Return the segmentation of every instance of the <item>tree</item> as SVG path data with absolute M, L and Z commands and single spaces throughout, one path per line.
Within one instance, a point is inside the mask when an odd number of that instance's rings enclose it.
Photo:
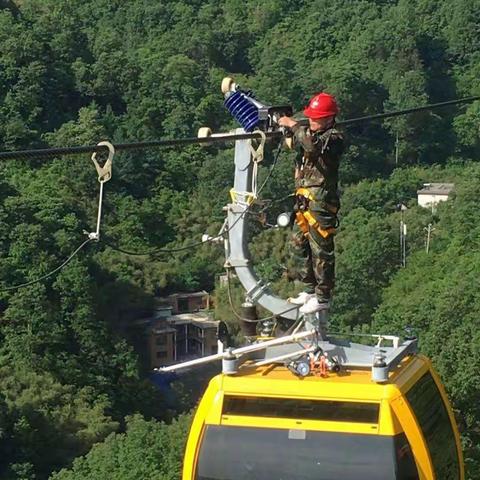
M 54 469 L 69 463 L 81 452 L 86 453 L 94 443 L 102 440 L 110 433 L 118 429 L 118 423 L 112 420 L 105 412 L 111 407 L 106 396 L 97 395 L 92 387 L 85 387 L 79 390 L 71 385 L 62 385 L 51 375 L 46 373 L 38 374 L 27 368 L 18 365 L 15 370 L 11 370 L 3 357 L 0 372 L 0 382 L 2 386 L 2 430 L 4 434 L 1 450 L 7 455 L 2 457 L 1 472 L 2 478 L 14 479 L 19 478 L 45 478 Z

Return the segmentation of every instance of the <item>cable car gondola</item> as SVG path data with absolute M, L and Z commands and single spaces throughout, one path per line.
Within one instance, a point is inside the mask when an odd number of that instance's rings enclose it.
M 299 377 L 284 366 L 276 365 L 249 368 L 247 363 L 236 375 L 220 374 L 211 381 L 200 403 L 190 431 L 184 461 L 183 480 L 337 480 L 460 480 L 464 478 L 462 455 L 458 431 L 444 390 L 428 359 L 420 355 L 408 355 L 389 375 L 386 383 L 374 383 L 367 369 L 354 369 L 328 373 L 328 377 L 313 375 Z

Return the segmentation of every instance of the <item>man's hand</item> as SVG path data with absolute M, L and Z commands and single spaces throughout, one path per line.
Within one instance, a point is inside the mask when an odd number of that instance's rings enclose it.
M 297 124 L 297 120 L 296 122 L 293 118 L 287 116 L 283 116 L 279 118 L 277 122 L 279 126 L 288 127 L 286 128 L 291 128 Z

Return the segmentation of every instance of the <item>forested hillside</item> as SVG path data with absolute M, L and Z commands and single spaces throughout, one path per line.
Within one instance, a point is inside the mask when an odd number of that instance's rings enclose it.
M 0 168 L 0 479 L 78 479 L 131 478 L 177 479 L 188 416 L 167 425 L 179 412 L 146 380 L 147 374 L 125 331 L 130 321 L 150 312 L 154 297 L 179 290 L 215 289 L 215 275 L 222 272 L 222 252 L 210 244 L 169 255 L 128 256 L 110 246 L 141 252 L 185 246 L 219 230 L 233 178 L 233 148 L 193 146 L 117 154 L 112 179 L 106 186 L 101 242 L 88 245 L 58 274 L 26 288 L 8 289 L 42 276 L 62 263 L 95 228 L 98 199 L 97 175 L 88 155 L 50 160 L 33 159 L 3 162 Z M 194 136 L 201 125 L 221 132 L 236 125 L 223 107 L 219 84 L 229 74 L 269 103 L 290 103 L 299 111 L 311 95 L 323 89 L 337 95 L 343 119 L 472 95 L 480 95 L 480 3 L 475 0 L 296 0 L 236 1 L 5 0 L 0 2 L 0 150 L 92 144 L 107 139 L 118 142 Z M 480 102 L 346 128 L 348 147 L 341 166 L 342 215 L 338 240 L 337 285 L 332 315 L 332 329 L 400 333 L 410 326 L 419 336 L 422 351 L 433 359 L 455 407 L 462 430 L 470 479 L 480 478 L 480 412 L 479 408 L 480 222 Z M 251 248 L 261 272 L 282 295 L 293 288 L 285 274 L 287 233 L 252 222 Z M 292 153 L 283 152 L 262 196 L 272 200 L 268 220 L 287 206 L 292 187 Z M 423 182 L 455 182 L 455 194 L 434 213 L 416 206 L 416 192 Z M 407 267 L 399 268 L 397 203 L 408 205 L 405 217 L 409 227 Z M 223 289 L 216 288 L 217 317 L 232 321 Z M 430 222 L 435 227 L 429 253 L 425 253 L 425 228 Z

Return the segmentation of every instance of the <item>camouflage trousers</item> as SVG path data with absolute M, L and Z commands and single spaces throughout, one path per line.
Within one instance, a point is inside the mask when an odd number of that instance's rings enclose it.
M 334 235 L 338 222 L 336 214 L 336 208 L 328 205 L 323 201 L 318 201 L 314 196 L 321 189 L 315 188 L 308 188 L 313 195 L 311 200 L 301 196 L 297 196 L 297 220 L 293 227 L 291 241 L 289 270 L 292 275 L 305 284 L 304 291 L 311 293 L 316 293 L 319 302 L 325 302 L 330 299 L 335 282 L 335 268 Z M 309 221 L 304 221 L 306 216 Z M 299 219 L 299 214 L 303 216 Z

